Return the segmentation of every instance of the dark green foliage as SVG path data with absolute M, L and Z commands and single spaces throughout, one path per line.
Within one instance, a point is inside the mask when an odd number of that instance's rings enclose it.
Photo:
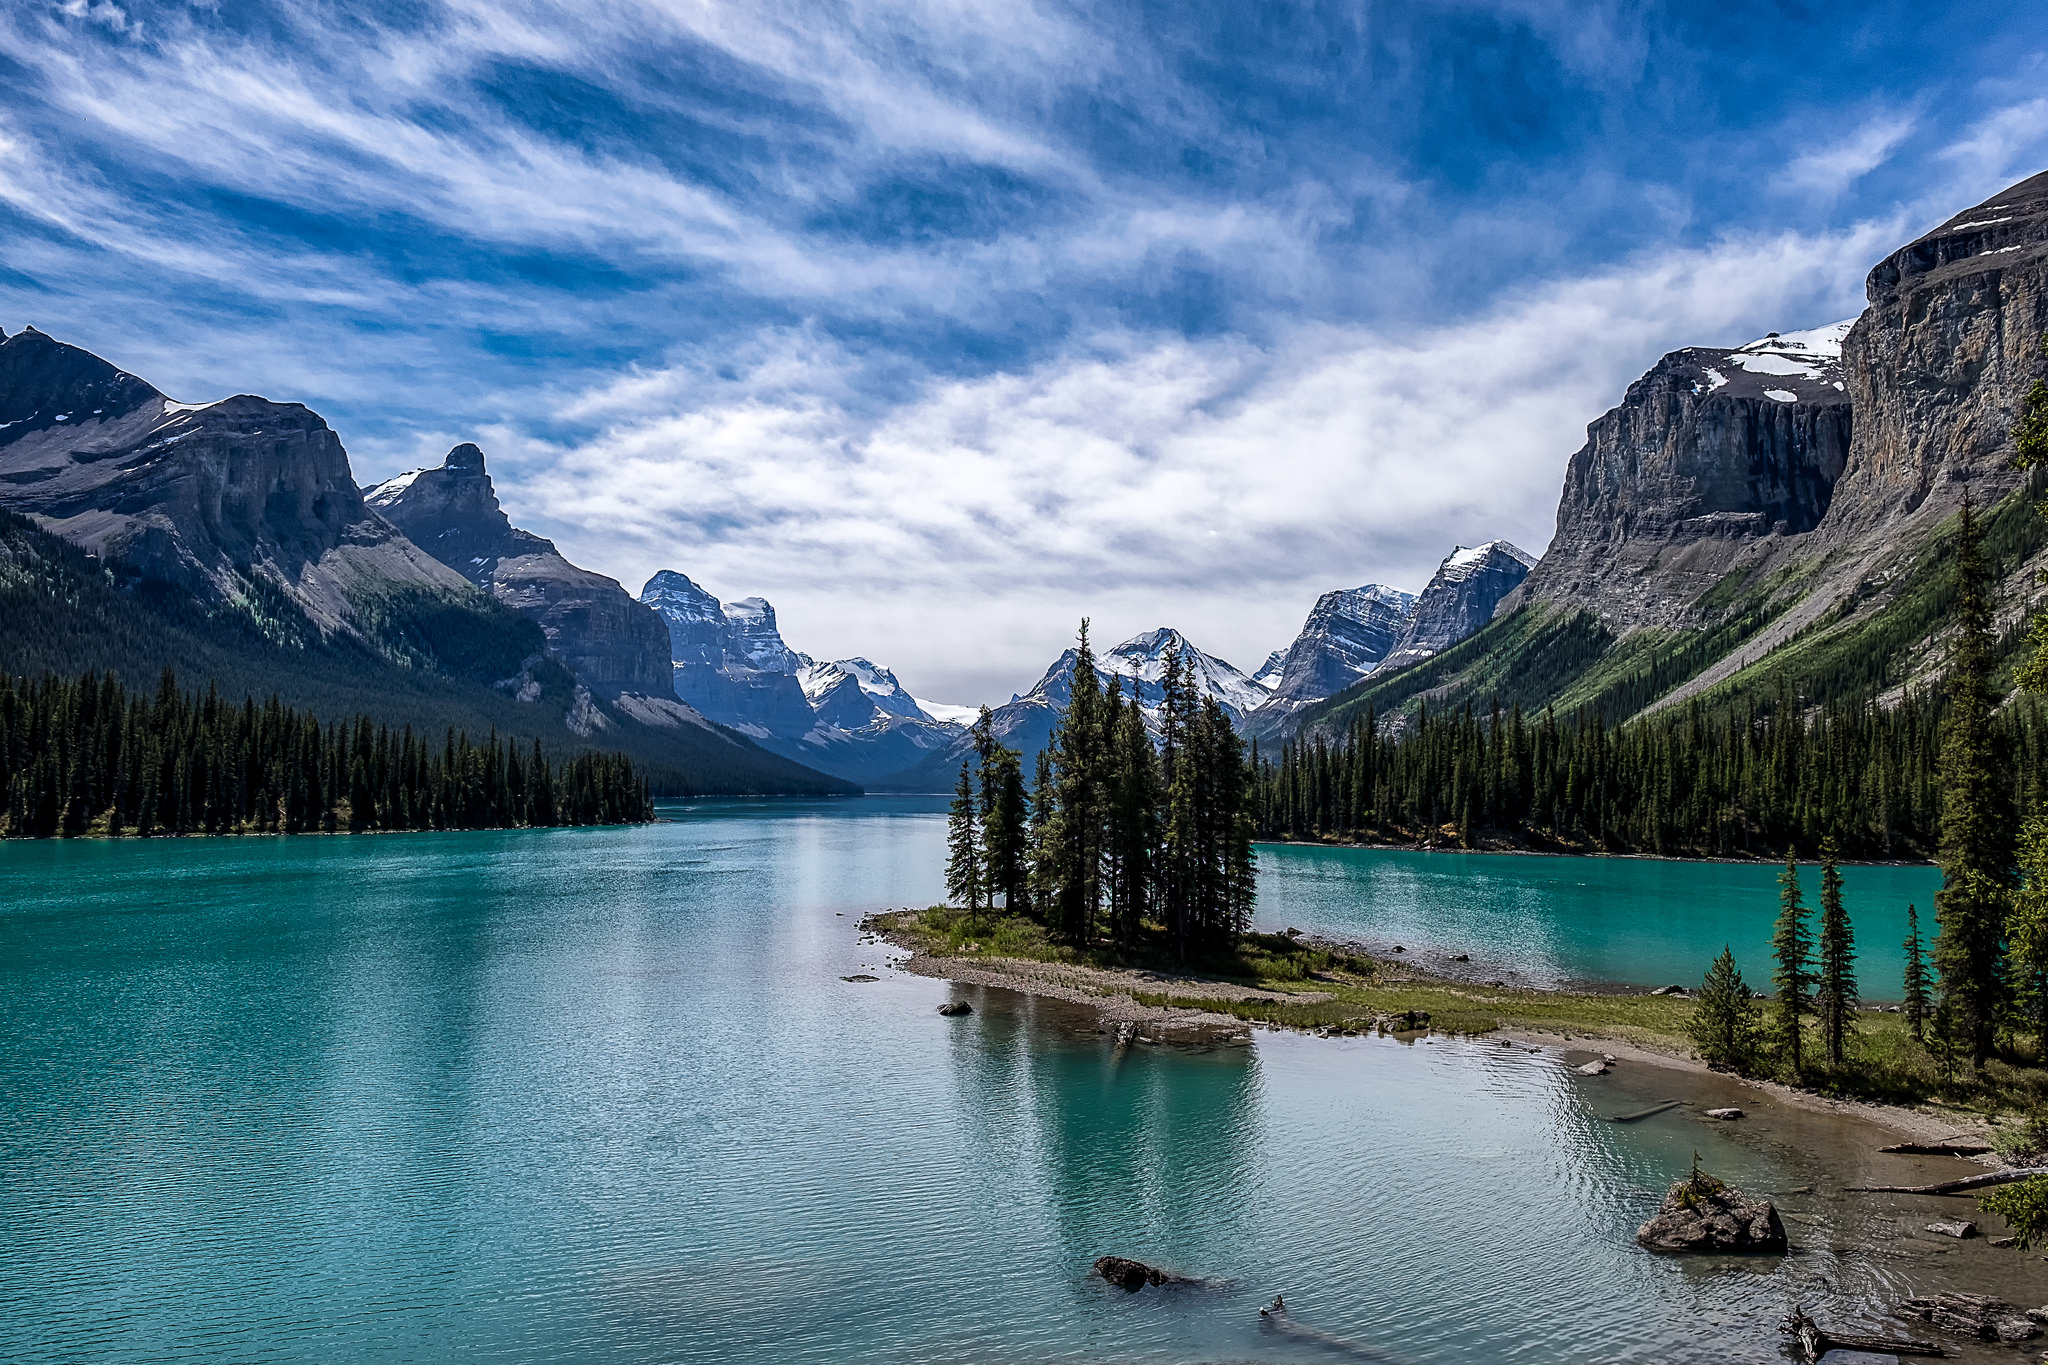
M 1938 931 L 1934 952 L 1943 998 L 1978 1065 L 1990 1055 L 2004 992 L 2003 935 L 2005 905 L 2013 874 L 2011 787 L 1994 719 L 1999 698 L 1991 683 L 1992 616 L 1990 569 L 1984 557 L 1974 511 L 1966 497 L 1955 542 L 1956 609 L 1938 772 L 1942 799 L 1938 860 L 1945 878 L 1937 897 Z
M 2016 453 L 2013 465 L 2024 470 L 2048 469 L 2048 379 L 2037 378 L 2029 390 L 2012 433 Z M 2016 673 L 2016 681 L 2028 691 L 2038 693 L 2048 692 L 2048 611 L 2035 614 L 2030 623 L 2028 655 Z M 2048 502 L 2035 504 L 2042 517 L 2048 517 Z M 2040 350 L 2048 358 L 2048 334 L 2044 334 Z
M 0 681 L 0 834 L 12 837 L 450 829 L 629 823 L 653 819 L 647 786 L 624 756 L 583 753 L 553 769 L 536 742 L 528 757 L 493 733 L 482 745 L 450 730 L 441 745 L 358 718 L 328 727 L 272 698 L 260 707 L 252 696 L 236 706 L 211 685 L 204 694 L 182 692 L 167 669 L 154 696 L 130 695 L 114 677 L 86 674 L 77 680 Z
M 1912 694 L 1889 710 L 1870 703 L 1836 703 L 1807 718 L 1788 694 L 1768 707 L 1748 705 L 1714 716 L 1700 703 L 1614 729 L 1593 715 L 1565 723 L 1546 710 L 1532 722 L 1520 710 L 1421 714 L 1396 736 L 1370 711 L 1335 745 L 1318 736 L 1284 745 L 1277 763 L 1262 764 L 1254 810 L 1264 837 L 1306 839 L 1501 841 L 1512 845 L 1708 857 L 1757 856 L 1791 846 L 1810 857 L 1832 835 L 1842 856 L 1873 859 L 1932 858 L 1940 829 L 1941 794 L 1936 775 L 1943 699 Z M 1989 722 L 1993 743 L 2011 756 L 2021 791 L 2040 792 L 2044 761 L 2037 703 L 2008 707 Z
M 2048 1235 L 2048 1176 L 2036 1176 L 1997 1187 L 1978 1195 L 1979 1209 L 2002 1218 L 2017 1240 L 2018 1250 L 2027 1251 Z
M 1851 1032 L 1860 994 L 1854 973 L 1854 937 L 1842 898 L 1843 884 L 1833 840 L 1822 841 L 1821 902 L 1815 980 L 1815 1005 L 1828 1064 L 1842 1066 L 1847 1035 Z
M 1010 886 L 1008 909 L 1028 909 L 1055 939 L 1077 949 L 1105 941 L 1116 951 L 1134 953 L 1151 936 L 1163 936 L 1181 961 L 1232 951 L 1249 924 L 1254 894 L 1250 765 L 1227 716 L 1212 698 L 1196 699 L 1176 649 L 1166 658 L 1159 747 L 1156 751 L 1135 694 L 1126 700 L 1120 679 L 1102 688 L 1083 621 L 1070 700 L 1051 745 L 1041 752 L 1028 816 L 1018 755 L 993 740 L 985 720 L 976 729 L 982 816 L 978 874 L 984 887 Z M 948 872 L 955 899 L 968 895 L 969 877 Z M 969 856 L 967 843 L 954 840 L 953 863 Z M 963 768 L 961 792 L 972 790 Z
M 1732 952 L 1725 946 L 1704 977 L 1697 1004 L 1687 1024 L 1688 1030 L 1703 1059 L 1712 1067 L 1745 1072 L 1754 1063 L 1759 1029 L 1756 1004 L 1732 957 Z
M 2012 895 L 2005 931 L 2009 957 L 2010 983 L 2020 1025 L 2038 1038 L 2044 1055 L 2048 1055 L 2048 815 L 2036 814 L 2027 820 L 2021 830 L 2018 848 L 2019 885 Z
M 1914 1038 L 1923 1041 L 1930 1008 L 1930 982 L 1924 954 L 1924 946 L 1918 923 L 1916 906 L 1908 905 L 1908 938 L 1904 941 L 1905 959 L 1902 987 L 1902 1011 Z
M 979 821 L 975 803 L 969 762 L 962 762 L 948 821 L 948 859 L 946 871 L 947 892 L 952 901 L 967 911 L 971 918 L 978 918 L 984 906 L 983 863 Z
M 1774 927 L 1772 946 L 1774 961 L 1773 982 L 1775 990 L 1774 1011 L 1778 1050 L 1788 1060 L 1795 1077 L 1803 1070 L 1802 1022 L 1810 1001 L 1812 983 L 1812 941 L 1802 897 L 1796 855 L 1788 851 L 1785 868 L 1780 875 L 1781 911 Z

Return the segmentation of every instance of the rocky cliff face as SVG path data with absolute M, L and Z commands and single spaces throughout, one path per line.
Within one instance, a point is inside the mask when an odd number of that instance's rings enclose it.
M 1379 669 L 1391 671 L 1428 658 L 1475 633 L 1490 621 L 1501 603 L 1529 576 L 1536 558 L 1507 541 L 1496 541 L 1475 547 L 1455 547 L 1415 601 L 1406 631 L 1394 649 L 1380 662 Z
M 1270 696 L 1253 708 L 1249 724 L 1252 734 L 1265 735 L 1280 731 L 1289 716 L 1348 687 L 1380 665 L 1407 632 L 1416 603 L 1416 595 L 1381 584 L 1369 584 L 1357 588 L 1326 593 L 1316 602 L 1294 642 L 1280 657 Z
M 256 579 L 290 599 L 323 631 L 352 631 L 363 594 L 408 589 L 467 595 L 468 585 L 366 508 L 339 438 L 318 415 L 301 405 L 242 395 L 205 404 L 181 404 L 92 354 L 29 329 L 0 341 L 0 506 L 38 517 L 45 527 L 128 570 L 179 586 L 209 601 L 242 601 Z
M 794 740 L 806 734 L 816 722 L 797 673 L 809 660 L 789 650 L 780 637 L 772 607 L 757 597 L 726 605 L 680 573 L 664 569 L 643 586 L 640 600 L 660 616 L 669 634 L 673 693 L 703 714 L 762 741 L 774 737 Z
M 1959 215 L 1878 263 L 1865 281 L 1869 307 L 1845 341 L 1843 369 L 1856 414 L 1855 441 L 1824 530 L 1830 543 L 1846 542 L 1884 526 L 1947 516 L 1967 489 L 1983 505 L 2016 487 L 2021 477 L 2007 467 L 2013 452 L 2009 433 L 2026 390 L 2044 370 L 2040 341 L 2048 325 L 2048 174 L 2044 172 Z
M 1588 442 L 1569 460 L 1553 543 L 1513 601 L 1561 602 L 1592 608 L 1613 628 L 1693 624 L 1689 604 L 1722 577 L 1755 541 L 1810 532 L 1826 513 L 1850 455 L 1852 406 L 1843 379 L 1841 344 L 1848 322 L 1809 332 L 1770 336 L 1736 349 L 1690 348 L 1669 354 L 1629 388 L 1621 404 L 1588 426 Z
M 542 626 L 551 647 L 596 693 L 612 696 L 628 692 L 664 698 L 672 695 L 668 632 L 661 618 L 611 579 L 570 564 L 550 541 L 512 526 L 498 503 L 480 448 L 467 443 L 453 447 L 439 468 L 411 471 L 377 486 L 367 495 L 366 504 L 441 562 Z

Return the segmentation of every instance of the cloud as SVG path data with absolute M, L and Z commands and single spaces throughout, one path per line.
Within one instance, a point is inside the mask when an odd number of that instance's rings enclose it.
M 1901 231 L 1894 221 L 1831 235 L 1748 237 L 1536 288 L 1459 324 L 1383 334 L 1356 327 L 1307 326 L 1276 345 L 1132 333 L 1097 334 L 1027 371 L 929 383 L 910 400 L 873 416 L 856 403 L 858 359 L 817 333 L 782 333 L 720 375 L 704 357 L 632 376 L 583 395 L 570 411 L 603 427 L 591 440 L 551 446 L 504 431 L 493 457 L 519 471 L 509 510 L 555 535 L 567 552 L 637 585 L 658 568 L 679 568 L 723 596 L 769 595 L 794 646 L 826 657 L 861 652 L 894 666 L 921 695 L 994 702 L 1028 686 L 1087 613 L 1107 640 L 1168 623 L 1244 667 L 1289 640 L 1319 592 L 1378 579 L 1416 590 L 1453 543 L 1508 537 L 1535 551 L 1548 542 L 1565 461 L 1590 422 L 1661 352 L 1688 344 L 1731 344 L 1856 313 L 1861 272 Z
M 1885 163 L 1914 130 L 1917 119 L 1905 113 L 1881 113 L 1864 121 L 1847 136 L 1798 157 L 1787 166 L 1778 183 L 1787 188 L 1827 197 L 1839 195 L 1861 178 Z

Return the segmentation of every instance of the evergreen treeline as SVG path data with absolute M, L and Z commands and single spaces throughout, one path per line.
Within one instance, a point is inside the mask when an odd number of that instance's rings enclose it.
M 1128 952 L 1150 926 L 1162 931 L 1179 957 L 1229 946 L 1248 926 L 1254 901 L 1251 801 L 1253 774 L 1228 716 L 1212 697 L 1198 697 L 1176 649 L 1166 656 L 1158 745 L 1154 744 L 1135 695 L 1125 698 L 1120 680 L 1101 686 L 1083 621 L 1070 702 L 1039 761 L 1034 788 L 1027 798 L 1018 755 L 993 740 L 986 707 L 976 729 L 977 762 L 963 765 L 949 823 L 948 894 L 973 915 L 1002 898 L 1005 910 L 1032 915 L 1069 944 L 1108 941 Z
M 1261 764 L 1255 810 L 1262 836 L 1280 838 L 1500 840 L 1628 852 L 1702 856 L 1776 856 L 1789 846 L 1810 857 L 1829 836 L 1850 859 L 1932 858 L 1941 826 L 1940 752 L 1947 697 L 1912 695 L 1891 709 L 1871 703 L 1834 703 L 1807 717 L 1783 690 L 1774 703 L 1711 714 L 1696 704 L 1675 716 L 1610 728 L 1597 714 L 1564 723 L 1549 709 L 1532 721 L 1519 710 L 1421 715 L 1398 736 L 1381 735 L 1370 712 L 1334 746 L 1320 737 L 1284 746 L 1278 763 Z M 2038 704 L 2028 700 L 1987 719 L 1989 743 L 2009 756 L 2022 799 L 2034 805 L 2043 789 L 2042 734 Z
M 630 823 L 653 818 L 647 786 L 624 755 L 581 754 L 554 768 L 536 742 L 527 756 L 493 734 L 480 745 L 450 730 L 442 743 L 373 725 L 367 717 L 328 727 L 273 698 L 260 707 L 252 696 L 237 707 L 211 686 L 203 695 L 183 692 L 167 669 L 154 696 L 129 693 L 113 675 L 0 681 L 0 836 L 19 837 L 453 829 Z

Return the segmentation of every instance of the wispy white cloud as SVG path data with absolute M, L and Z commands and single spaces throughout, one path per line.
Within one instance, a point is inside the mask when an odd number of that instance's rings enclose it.
M 498 432 L 500 462 L 519 470 L 511 510 L 550 529 L 568 550 L 636 585 L 655 568 L 678 567 L 726 596 L 767 593 L 797 646 L 822 655 L 862 652 L 887 661 L 927 694 L 999 700 L 1028 685 L 1084 613 L 1117 638 L 1165 622 L 1243 665 L 1285 642 L 1320 591 L 1377 579 L 1416 589 L 1453 543 L 1507 536 L 1534 550 L 1548 542 L 1564 462 L 1585 428 L 1657 354 L 1683 344 L 1731 344 L 1856 312 L 1860 273 L 1902 230 L 1894 221 L 1833 235 L 1747 238 L 1534 289 L 1469 322 L 1390 335 L 1343 327 L 1307 327 L 1276 346 L 1126 334 L 1100 335 L 1029 371 L 940 383 L 878 417 L 838 399 L 852 358 L 816 334 L 786 333 L 723 380 L 700 362 L 635 375 L 583 396 L 570 410 L 604 427 L 592 441 L 556 447 Z
M 1839 195 L 1861 178 L 1885 163 L 1913 131 L 1917 120 L 1910 113 L 1884 112 L 1868 118 L 1841 138 L 1831 140 L 1791 161 L 1778 181 L 1785 188 L 1826 196 Z

